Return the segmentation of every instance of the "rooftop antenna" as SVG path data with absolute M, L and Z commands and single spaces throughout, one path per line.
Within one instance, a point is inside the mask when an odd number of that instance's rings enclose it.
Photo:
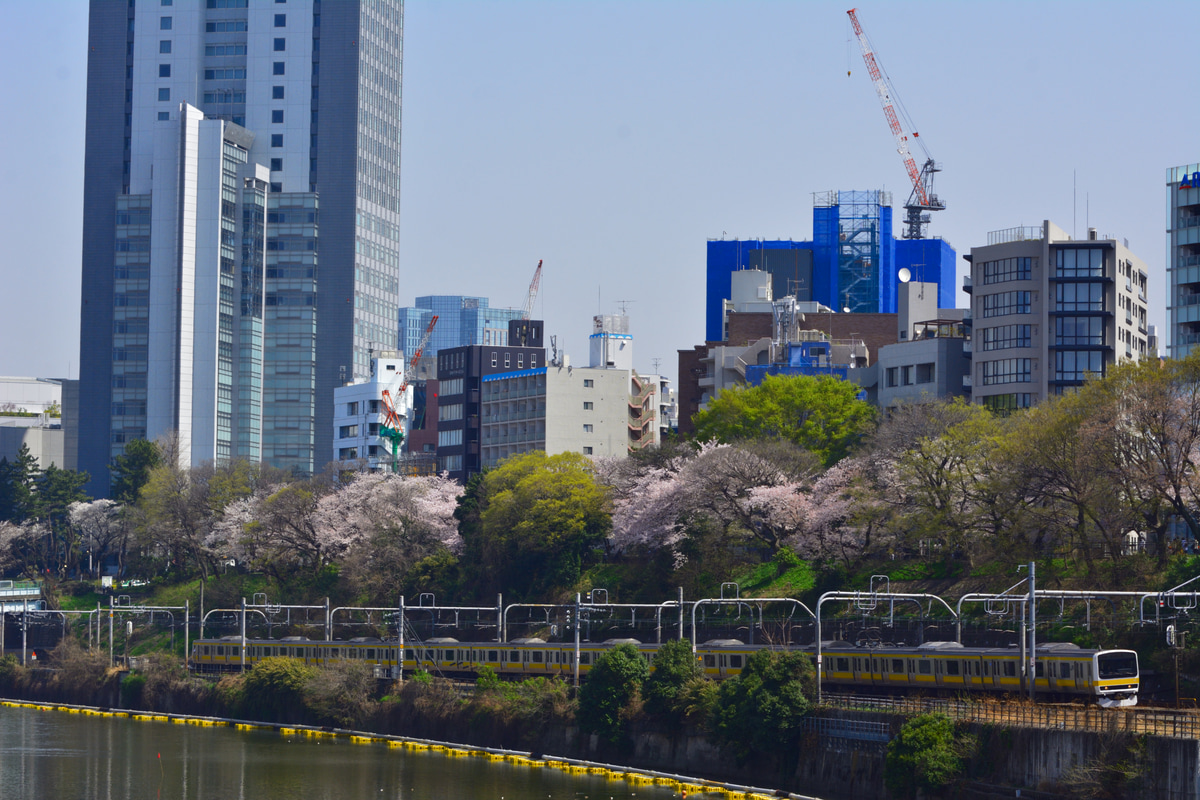
M 659 374 L 659 367 L 662 359 L 657 357 L 652 359 L 652 365 L 655 375 Z
M 636 302 L 632 300 L 619 300 L 615 301 L 620 311 L 622 316 L 627 316 L 628 306 L 634 302 Z

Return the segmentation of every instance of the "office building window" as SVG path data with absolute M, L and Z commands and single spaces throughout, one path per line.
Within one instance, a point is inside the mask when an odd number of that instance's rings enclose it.
M 284 99 L 285 93 L 284 86 L 272 86 L 272 99 Z
M 1090 311 L 1105 311 L 1104 285 L 1100 283 L 1059 283 L 1056 288 L 1056 310 L 1069 312 Z
M 158 91 L 158 101 L 170 101 L 170 88 L 159 88 Z
M 1036 264 L 1037 259 L 1025 257 L 1026 258 L 1011 258 L 983 263 L 983 284 L 992 284 L 1018 280 L 1029 280 L 1031 276 L 1031 267 Z
M 593 410 L 594 406 L 593 402 L 589 401 L 584 401 L 583 406 L 584 410 Z
M 887 388 L 896 388 L 899 384 L 899 371 L 897 367 L 892 367 L 886 369 L 886 384 Z
M 537 354 L 530 354 L 530 368 L 536 368 L 537 358 Z
M 170 117 L 169 112 L 158 112 L 157 117 L 158 121 L 169 121 Z
M 271 148 L 283 148 L 283 134 L 271 134 Z
M 275 172 L 282 171 L 283 167 L 283 158 L 270 158 L 270 171 Z
M 163 78 L 167 78 L 171 76 L 171 64 L 159 64 L 159 77 Z
M 1103 377 L 1104 371 L 1103 351 L 1060 351 L 1055 354 L 1055 381 L 1082 382 L 1089 376 Z
M 279 193 L 283 191 L 281 182 L 271 182 L 269 185 L 269 191 L 275 193 Z
M 1012 291 L 983 296 L 983 314 L 984 318 L 1002 316 L 1012 314 L 1029 314 L 1031 309 L 1031 292 L 1025 291 Z
M 160 30 L 171 30 L 172 28 L 173 18 L 169 16 L 160 17 Z
M 982 405 L 994 414 L 1004 416 L 1018 409 L 1028 408 L 1032 406 L 1032 393 L 1014 393 L 988 396 L 982 397 Z
M 583 454 L 588 455 L 593 455 L 593 447 L 589 446 L 585 446 L 583 449 Z
M 285 62 L 273 62 L 273 75 L 285 75 Z
M 271 111 L 271 122 L 274 124 L 278 124 L 284 121 L 284 111 L 280 109 L 276 109 Z
M 1031 325 L 1009 325 L 989 328 L 981 329 L 982 351 L 989 351 L 1013 348 L 1031 348 Z
M 285 38 L 275 38 L 273 41 L 273 50 L 276 52 L 281 52 L 285 51 L 286 47 L 286 42 Z
M 590 379 L 584 379 L 583 384 L 585 388 L 594 388 L 594 380 Z
M 518 353 L 517 358 L 517 369 L 524 369 L 524 353 Z
M 1071 248 L 1056 250 L 1056 276 L 1061 277 L 1103 277 L 1104 250 L 1100 248 Z
M 172 40 L 160 40 L 160 54 L 170 54 L 172 51 Z
M 286 26 L 286 14 L 274 14 L 274 27 L 280 28 Z
M 504 364 L 505 368 L 509 368 L 511 364 L 511 354 L 506 352 L 504 356 Z
M 1104 319 L 1100 317 L 1075 317 L 1067 316 L 1055 318 L 1056 330 L 1055 344 L 1060 345 L 1072 346 L 1091 345 L 1105 345 L 1105 332 Z
M 584 433 L 593 433 L 595 427 L 591 424 L 584 424 L 583 429 Z
M 994 385 L 1010 383 L 1020 383 L 1031 382 L 1032 359 L 1026 358 L 1022 359 L 1001 359 L 993 361 L 986 361 L 982 363 L 983 385 Z

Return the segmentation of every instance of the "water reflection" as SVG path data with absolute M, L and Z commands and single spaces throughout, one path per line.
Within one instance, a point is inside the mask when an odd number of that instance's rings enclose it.
M 664 800 L 676 795 L 663 787 L 638 787 L 597 776 L 570 776 L 554 769 L 531 769 L 509 764 L 348 743 L 344 740 L 285 738 L 271 731 L 243 731 L 0 707 L 0 799 L 123 800 L 134 798 L 153 800 L 308 800 L 478 798 L 485 800 L 528 800 L 552 798 L 638 798 L 642 800 Z

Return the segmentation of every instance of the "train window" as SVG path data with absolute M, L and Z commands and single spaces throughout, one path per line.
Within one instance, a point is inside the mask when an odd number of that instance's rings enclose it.
M 922 660 L 918 662 L 918 671 L 922 674 L 931 674 L 931 663 L 927 660 Z
M 415 661 L 415 654 L 413 649 L 409 648 L 405 650 L 405 660 L 411 661 Z
M 713 655 L 705 654 L 703 657 L 703 663 L 706 668 L 716 668 L 716 657 Z
M 850 670 L 850 659 L 845 657 L 838 657 L 836 660 L 836 667 L 837 671 L 846 672 Z
M 1044 671 L 1045 663 L 1040 661 L 1036 663 L 1035 677 L 1040 678 L 1044 677 Z
M 493 650 L 489 650 L 488 653 L 487 661 L 492 662 L 499 662 L 498 651 Z
M 1060 677 L 1065 678 L 1071 678 L 1071 663 L 1063 662 L 1060 667 Z
M 892 659 L 892 673 L 901 673 L 905 672 L 904 668 L 904 664 L 902 659 Z
M 729 659 L 729 663 L 730 667 L 737 668 L 741 668 L 743 663 L 743 657 L 740 655 L 731 655 Z
M 580 665 L 590 665 L 590 654 L 585 652 L 580 654 Z
M 539 651 L 532 652 L 532 661 L 535 663 L 542 663 L 543 659 L 543 653 Z
M 1016 677 L 1016 666 L 1015 662 L 1003 662 L 1003 673 L 1005 677 Z
M 366 652 L 366 658 L 370 660 L 374 660 L 376 656 L 376 652 L 374 648 L 369 648 Z
M 202 654 L 206 656 L 210 655 L 210 646 L 203 646 L 201 649 Z
M 948 675 L 960 675 L 960 665 L 958 661 L 954 660 L 945 661 L 945 673 Z
M 217 646 L 217 654 L 218 656 L 222 656 L 225 654 L 225 650 L 224 646 Z
M 509 656 L 509 661 L 513 663 L 521 663 L 521 653 L 518 651 L 510 651 Z
M 982 662 L 982 673 L 984 676 L 988 676 L 990 667 L 989 662 Z

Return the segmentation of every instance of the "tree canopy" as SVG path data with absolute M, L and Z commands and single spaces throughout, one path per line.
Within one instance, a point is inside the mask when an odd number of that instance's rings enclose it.
M 476 593 L 485 594 L 500 591 L 518 596 L 539 596 L 571 586 L 578 580 L 585 565 L 597 561 L 611 526 L 608 491 L 596 481 L 590 459 L 575 452 L 550 456 L 538 451 L 509 458 L 468 486 L 464 500 L 457 513 L 469 568 L 466 581 Z
M 817 455 L 825 466 L 830 466 L 848 455 L 853 447 L 871 430 L 875 412 L 867 402 L 858 399 L 859 386 L 832 376 L 767 376 L 760 386 L 739 386 L 723 391 L 694 417 L 696 437 L 700 441 L 715 440 L 728 443 L 746 440 L 779 438 L 787 440 Z

